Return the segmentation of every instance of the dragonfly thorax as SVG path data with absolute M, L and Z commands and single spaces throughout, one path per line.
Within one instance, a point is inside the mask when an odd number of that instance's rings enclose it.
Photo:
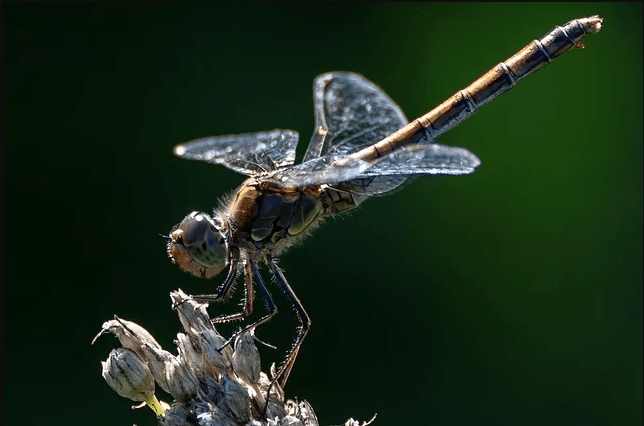
M 322 215 L 324 209 L 319 186 L 311 188 L 282 187 L 271 182 L 250 179 L 239 189 L 234 198 L 229 209 L 230 220 L 236 242 L 250 251 L 267 249 L 273 251 L 281 250 L 299 238 L 306 234 Z
M 195 211 L 187 215 L 171 232 L 168 247 L 168 255 L 185 271 L 202 278 L 209 278 L 213 277 L 223 270 L 228 262 L 228 242 L 224 232 L 217 220 L 204 213 Z

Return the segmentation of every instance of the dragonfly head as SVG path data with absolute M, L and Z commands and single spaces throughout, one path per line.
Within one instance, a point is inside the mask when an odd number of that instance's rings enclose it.
M 220 224 L 208 215 L 204 213 L 195 211 L 189 214 L 177 225 L 171 231 L 167 249 L 170 258 L 185 271 L 201 278 L 212 278 L 221 272 L 228 263 L 228 243 Z

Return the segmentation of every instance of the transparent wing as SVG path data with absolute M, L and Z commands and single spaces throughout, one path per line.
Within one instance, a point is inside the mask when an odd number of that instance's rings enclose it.
M 432 143 L 428 144 L 409 146 L 390 153 L 371 163 L 350 157 L 339 158 L 331 156 L 314 159 L 277 173 L 274 178 L 284 184 L 305 185 L 326 184 L 356 193 L 370 196 L 375 195 L 381 195 L 397 188 L 405 178 L 427 175 L 459 175 L 472 173 L 481 162 L 475 155 L 466 149 Z
M 209 163 L 222 165 L 236 172 L 249 176 L 268 172 L 292 165 L 295 160 L 295 152 L 299 137 L 298 133 L 292 130 L 277 129 L 270 131 L 213 137 L 198 139 L 174 147 L 174 154 L 182 158 L 201 161 Z
M 358 178 L 383 176 L 393 176 L 448 175 L 456 175 L 471 174 L 480 163 L 478 157 L 467 149 L 432 143 L 433 144 L 413 145 L 397 150 L 377 160 L 367 169 L 359 174 Z
M 305 162 L 312 159 L 329 155 L 338 157 L 352 153 L 375 143 L 407 124 L 407 120 L 400 108 L 384 91 L 361 75 L 345 72 L 330 72 L 318 76 L 314 83 L 314 107 L 316 132 L 312 138 L 304 157 Z
M 326 184 L 332 184 L 351 180 L 369 168 L 371 164 L 362 160 L 356 159 L 350 157 L 340 158 L 333 156 L 327 156 L 325 157 L 315 158 L 292 167 L 278 172 L 271 176 L 271 180 L 275 181 L 284 185 L 302 186 Z
M 341 184 L 343 189 L 347 189 L 353 193 L 369 196 L 388 194 L 401 188 L 399 178 L 404 177 L 408 179 L 428 175 L 460 175 L 472 173 L 480 163 L 478 157 L 466 149 L 436 144 L 409 146 L 394 152 L 377 161 L 369 168 L 359 174 L 356 179 Z

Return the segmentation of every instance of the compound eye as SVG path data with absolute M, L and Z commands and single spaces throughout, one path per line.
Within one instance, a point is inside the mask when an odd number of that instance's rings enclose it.
M 201 265 L 207 267 L 221 267 L 225 266 L 227 254 L 227 249 L 225 241 L 221 233 L 216 227 L 210 217 L 203 213 L 193 212 L 184 219 L 177 229 L 181 231 L 178 243 L 183 245 L 193 259 Z

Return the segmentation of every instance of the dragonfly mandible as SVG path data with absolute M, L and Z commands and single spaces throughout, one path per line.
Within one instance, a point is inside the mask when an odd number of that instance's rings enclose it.
M 216 294 L 192 296 L 197 301 L 219 301 L 227 296 L 238 276 L 243 273 L 245 285 L 245 304 L 242 312 L 216 318 L 214 322 L 226 322 L 246 318 L 253 310 L 253 281 L 268 306 L 268 313 L 241 331 L 264 324 L 278 312 L 259 270 L 259 264 L 265 264 L 293 305 L 301 323 L 294 344 L 273 379 L 284 386 L 311 323 L 310 318 L 275 261 L 276 256 L 306 236 L 326 218 L 357 208 L 367 197 L 387 195 L 420 175 L 465 175 L 473 172 L 481 161 L 467 149 L 442 145 L 434 142 L 435 138 L 468 118 L 481 106 L 513 87 L 516 83 L 572 48 L 582 48 L 581 38 L 601 29 L 602 20 L 598 15 L 574 20 L 553 29 L 540 39 L 534 41 L 426 114 L 409 123 L 400 108 L 377 86 L 360 75 L 346 72 L 331 72 L 318 76 L 314 83 L 315 130 L 301 163 L 294 164 L 298 132 L 279 129 L 269 131 L 198 139 L 175 147 L 174 154 L 182 158 L 222 165 L 249 178 L 211 214 L 193 211 L 172 229 L 167 248 L 169 256 L 184 270 L 200 278 L 213 278 L 228 266 L 227 276 Z

